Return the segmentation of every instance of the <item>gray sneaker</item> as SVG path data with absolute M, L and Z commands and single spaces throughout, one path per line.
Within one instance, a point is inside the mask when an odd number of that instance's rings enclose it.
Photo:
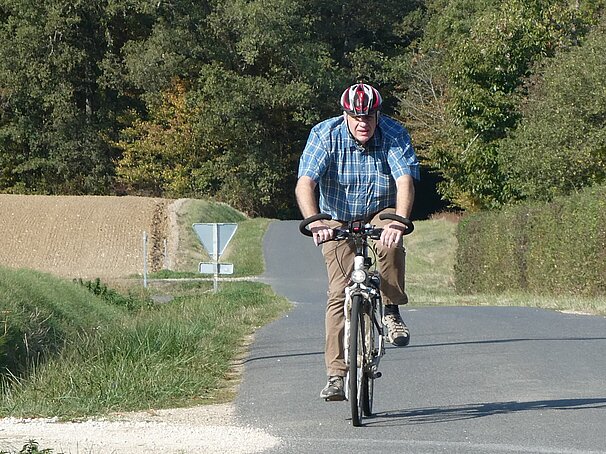
M 405 346 L 409 344 L 410 340 L 410 335 L 409 331 L 407 327 L 404 323 L 399 313 L 394 315 L 390 314 L 383 317 L 383 324 L 387 327 L 388 339 L 393 345 L 400 346 Z
M 332 376 L 328 378 L 328 382 L 324 389 L 320 392 L 320 397 L 325 399 L 327 401 L 341 401 L 345 400 L 344 383 L 344 378 L 340 376 Z

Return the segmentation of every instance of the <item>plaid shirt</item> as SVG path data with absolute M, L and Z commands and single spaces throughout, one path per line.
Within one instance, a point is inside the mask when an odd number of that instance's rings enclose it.
M 419 166 L 408 132 L 401 124 L 386 116 L 380 116 L 374 135 L 364 147 L 358 144 L 349 132 L 345 118 L 341 115 L 324 121 L 312 128 L 307 143 L 300 159 L 298 176 L 308 176 L 320 185 L 320 212 L 331 215 L 333 219 L 344 221 L 362 220 L 388 207 L 396 207 L 396 179 L 404 175 L 411 175 L 414 179 L 419 180 Z

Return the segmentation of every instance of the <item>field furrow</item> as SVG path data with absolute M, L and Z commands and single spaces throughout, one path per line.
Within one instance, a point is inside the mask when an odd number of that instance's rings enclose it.
M 17 268 L 30 268 L 52 273 L 64 277 L 90 279 L 95 278 L 116 278 L 143 273 L 143 231 L 148 233 L 148 267 L 150 271 L 162 268 L 165 261 L 164 252 L 164 242 L 169 236 L 168 210 L 172 201 L 164 199 L 139 197 L 64 196 L 2 195 L 0 197 L 0 265 Z

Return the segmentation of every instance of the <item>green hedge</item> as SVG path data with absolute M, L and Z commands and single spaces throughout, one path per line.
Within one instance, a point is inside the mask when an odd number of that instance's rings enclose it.
M 459 224 L 457 235 L 459 247 L 455 267 L 455 283 L 457 291 L 461 293 L 502 292 L 508 290 L 523 290 L 538 293 L 565 294 L 593 296 L 606 294 L 606 185 L 587 189 L 572 196 L 556 199 L 549 203 L 510 206 L 499 211 L 482 212 L 465 216 Z

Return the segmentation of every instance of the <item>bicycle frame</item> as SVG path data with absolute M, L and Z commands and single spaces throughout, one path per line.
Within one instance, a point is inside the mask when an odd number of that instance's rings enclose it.
M 368 372 L 372 378 L 378 378 L 382 375 L 378 370 L 381 358 L 385 352 L 385 347 L 383 331 L 384 327 L 382 322 L 383 316 L 383 304 L 372 295 L 365 296 L 364 292 L 360 292 L 356 289 L 352 292 L 349 286 L 346 290 L 345 311 L 345 317 L 346 317 L 344 346 L 345 358 L 348 358 L 349 344 L 349 334 L 351 307 L 353 299 L 351 298 L 352 293 L 361 295 L 363 306 L 362 311 L 366 314 L 372 314 L 370 320 L 372 324 L 376 327 L 379 334 L 378 343 L 376 349 L 376 353 L 370 352 L 365 352 L 365 364 Z M 369 340 L 365 339 L 365 345 L 369 345 Z M 372 294 L 379 290 L 371 289 Z M 373 301 L 369 308 L 368 305 L 369 301 Z M 370 336 L 367 329 L 366 336 Z M 346 391 L 346 398 L 350 397 Z

